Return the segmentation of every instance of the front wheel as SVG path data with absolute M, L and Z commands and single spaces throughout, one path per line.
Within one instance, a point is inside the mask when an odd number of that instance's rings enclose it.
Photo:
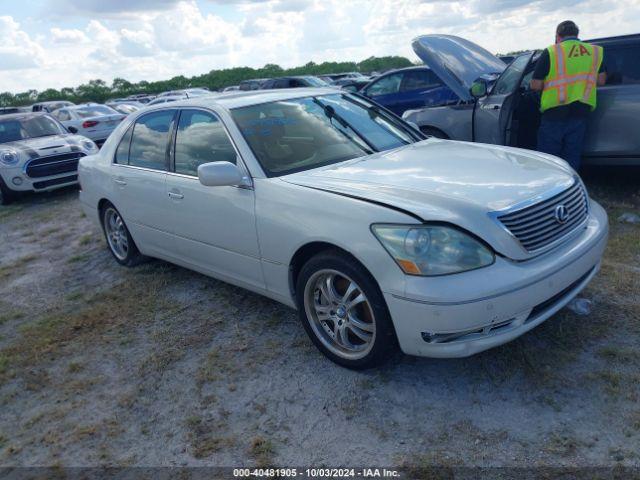
M 102 210 L 102 225 L 106 240 L 110 251 L 118 263 L 122 265 L 131 267 L 140 263 L 143 258 L 135 244 L 122 217 L 113 205 L 109 204 Z
M 5 184 L 0 176 L 0 205 L 7 205 L 11 203 L 14 199 L 15 195 Z
M 300 318 L 307 333 L 316 346 L 331 360 L 345 367 L 353 369 L 365 369 L 384 363 L 397 347 L 395 333 L 385 301 L 373 277 L 354 259 L 337 252 L 326 252 L 317 255 L 309 260 L 302 268 L 298 277 L 296 294 Z

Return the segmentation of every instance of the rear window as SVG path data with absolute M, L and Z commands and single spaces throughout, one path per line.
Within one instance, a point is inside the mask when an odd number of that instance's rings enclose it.
M 168 110 L 148 114 L 138 119 L 134 127 L 129 153 L 129 165 L 158 170 L 166 170 L 166 162 L 168 135 L 174 115 L 174 110 Z
M 417 71 L 407 71 L 404 75 L 401 88 L 401 91 L 411 91 L 434 88 L 439 86 L 440 84 L 438 77 L 429 70 L 419 70 Z
M 86 118 L 100 116 L 117 114 L 118 112 L 111 108 L 107 106 L 99 106 L 84 107 L 80 108 L 74 110 L 77 115 L 81 118 Z

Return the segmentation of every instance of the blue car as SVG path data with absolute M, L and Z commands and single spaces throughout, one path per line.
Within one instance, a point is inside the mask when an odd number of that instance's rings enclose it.
M 392 71 L 378 77 L 363 88 L 360 92 L 369 98 L 400 116 L 407 110 L 451 104 L 460 101 L 459 97 L 441 81 L 439 77 L 428 67 L 421 66 L 406 68 Z

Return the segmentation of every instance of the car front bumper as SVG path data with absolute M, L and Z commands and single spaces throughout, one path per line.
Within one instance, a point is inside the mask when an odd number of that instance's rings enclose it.
M 15 168 L 4 168 L 0 169 L 0 175 L 4 183 L 10 191 L 21 192 L 38 192 L 49 191 L 68 186 L 78 184 L 78 178 L 77 171 L 69 172 L 43 177 L 32 178 L 25 174 L 23 168 L 13 167 Z
M 532 329 L 553 315 L 577 295 L 598 272 L 608 236 L 608 223 L 606 213 L 597 203 L 592 201 L 590 216 L 585 230 L 578 236 L 550 252 L 525 262 L 516 262 L 500 257 L 489 267 L 465 273 L 438 277 L 408 277 L 404 294 L 384 292 L 401 348 L 407 354 L 430 357 L 466 357 L 508 342 Z

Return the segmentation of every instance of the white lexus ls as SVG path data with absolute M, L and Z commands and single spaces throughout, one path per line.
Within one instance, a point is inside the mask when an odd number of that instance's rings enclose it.
M 410 125 L 359 96 L 326 88 L 244 92 L 175 102 L 135 112 L 119 125 L 98 154 L 80 159 L 81 202 L 86 214 L 100 223 L 115 261 L 131 267 L 145 256 L 156 257 L 251 290 L 296 308 L 309 337 L 328 358 L 348 368 L 365 368 L 381 363 L 398 347 L 407 354 L 434 357 L 464 357 L 505 343 L 538 326 L 570 301 L 598 272 L 608 233 L 607 213 L 589 197 L 581 180 L 564 161 L 548 155 L 506 147 L 425 138 Z

